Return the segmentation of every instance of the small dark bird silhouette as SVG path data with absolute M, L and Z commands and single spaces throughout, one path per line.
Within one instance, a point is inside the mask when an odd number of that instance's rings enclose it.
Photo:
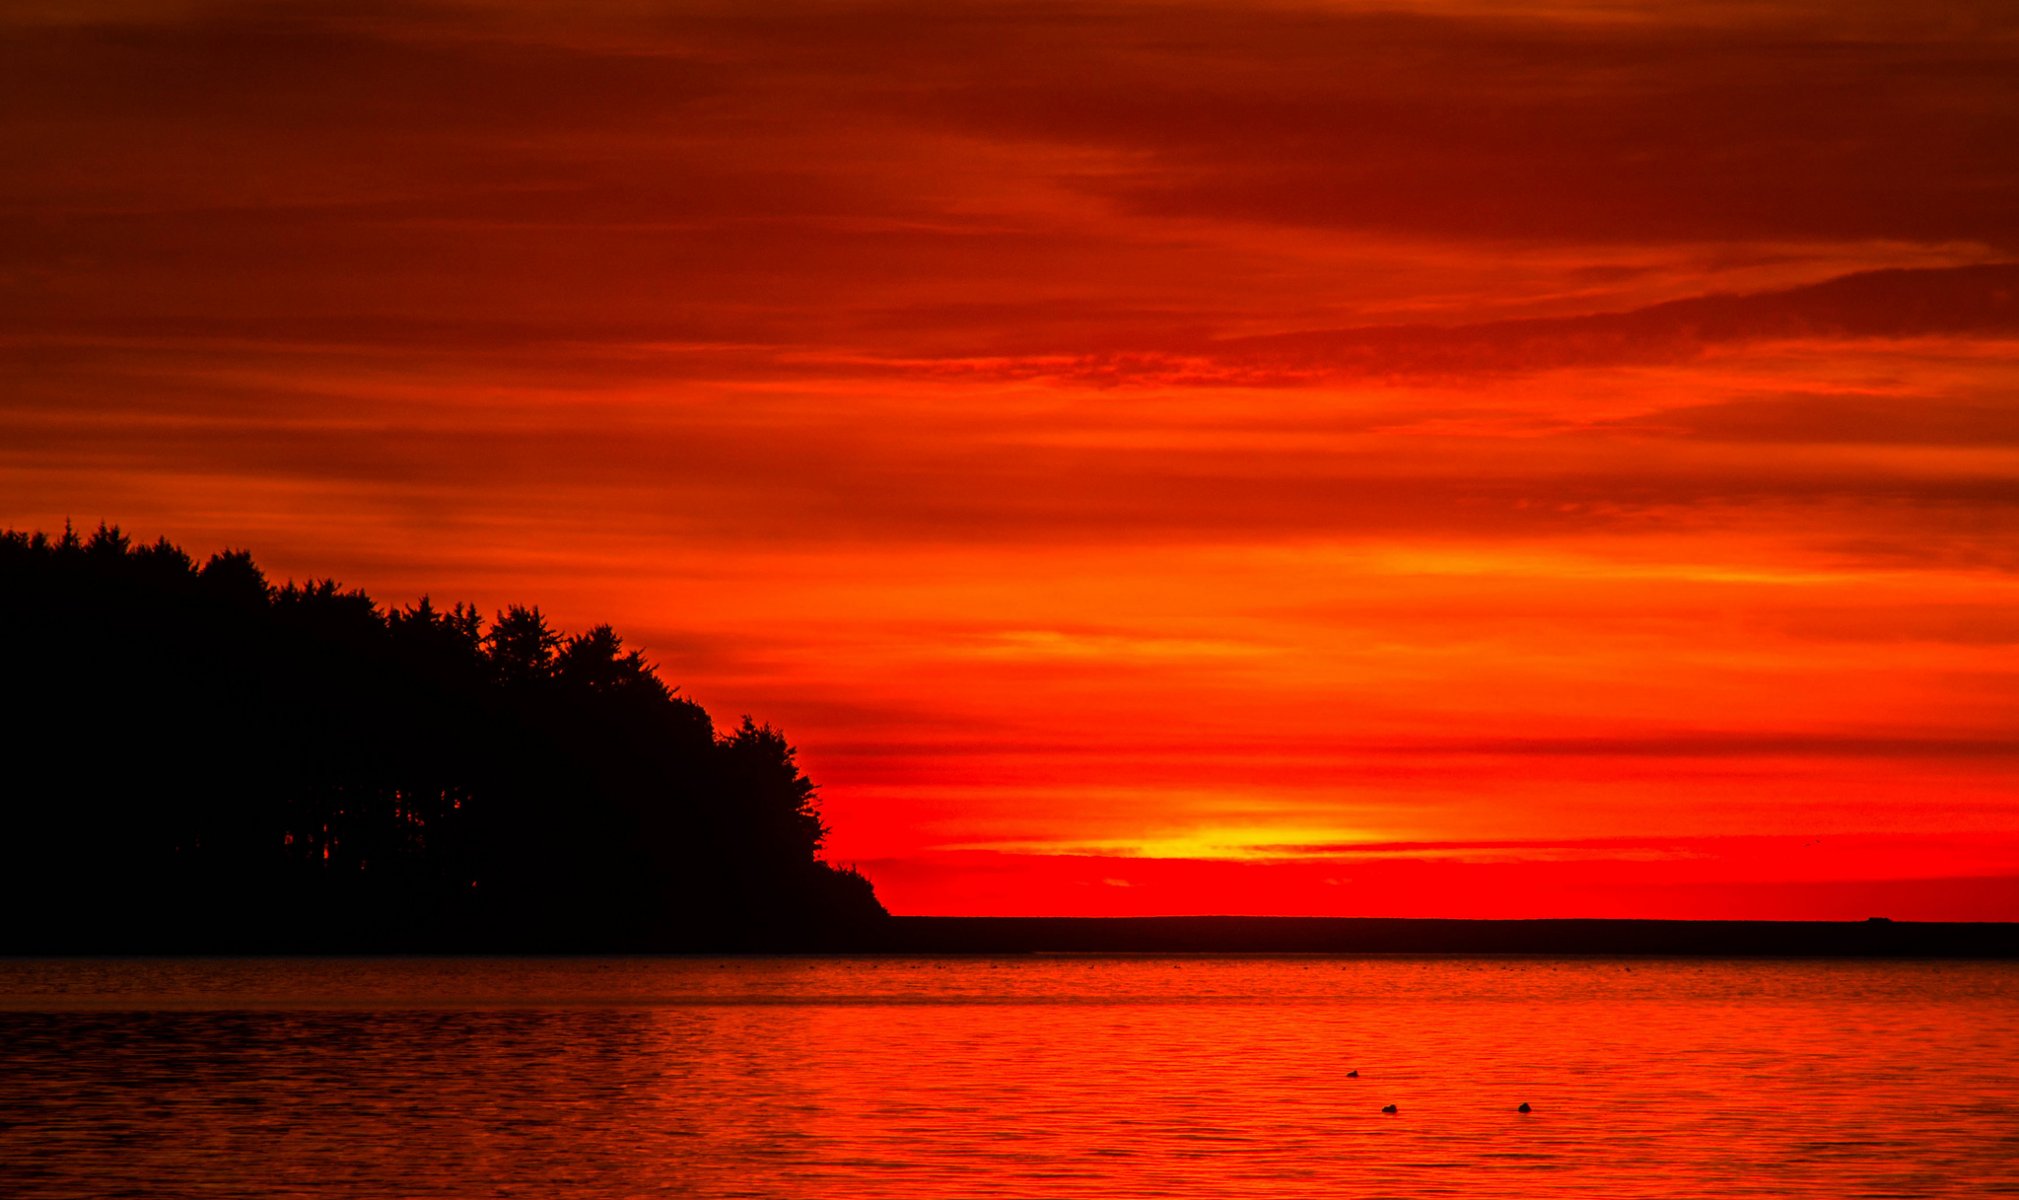
M 1527 1102 L 1523 1102 L 1518 1106 L 1517 1111 L 1521 1113 L 1528 1113 L 1532 1111 L 1531 1107 Z
M 1360 1075 L 1356 1068 L 1353 1070 L 1349 1070 L 1346 1077 L 1352 1078 L 1356 1078 Z
M 1394 1104 L 1387 1104 L 1381 1111 L 1386 1114 L 1396 1114 L 1399 1108 Z

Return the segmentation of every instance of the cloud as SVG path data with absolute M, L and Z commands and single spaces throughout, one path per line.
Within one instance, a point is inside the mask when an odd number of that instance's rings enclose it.
M 1243 331 L 1300 329 L 1337 312 L 1617 301 L 1689 286 L 1664 247 L 1691 246 L 1696 264 L 1786 262 L 1785 274 L 1814 278 L 1819 261 L 1980 260 L 2019 248 L 2019 91 L 2009 14 L 1957 4 L 1920 17 L 1775 4 L 1742 21 L 1706 8 L 1628 20 L 1601 10 L 1496 14 L 1457 5 L 1411 14 L 1346 7 L 1168 5 L 770 6 L 760 15 L 700 4 L 654 13 L 618 6 L 499 5 L 96 7 L 64 21 L 18 15 L 0 40 L 11 111 L 0 140 L 11 167 L 0 205 L 0 313 L 18 333 L 264 337 L 505 350 L 527 342 L 728 344 L 880 358 L 1064 354 L 1082 375 L 1143 376 L 1131 353 L 1221 382 L 1269 357 L 1399 371 L 1523 367 L 1564 361 L 1576 336 L 1596 343 L 1578 362 L 1673 353 L 1678 322 L 1785 317 L 1741 302 L 1555 327 L 1369 328 L 1242 342 Z M 1837 323 L 1905 333 L 1915 315 L 1873 312 Z M 1918 323 L 1952 331 L 1963 311 L 1950 306 Z M 1211 362 L 1180 361 L 1204 339 Z
M 2019 109 L 2008 11 L 1950 5 L 1921 17 L 1773 4 L 1746 15 L 1679 8 L 1626 20 L 1595 9 L 1417 11 L 1334 6 L 1106 8 L 1027 33 L 1018 46 L 1036 67 L 998 77 L 986 56 L 976 76 L 936 90 L 934 111 L 987 134 L 1107 148 L 1119 163 L 1087 171 L 1082 187 L 1140 214 L 1388 232 L 1480 241 L 1698 241 L 1772 237 L 1970 241 L 2013 248 L 2019 227 L 2006 200 L 2019 172 L 2010 132 Z
M 1666 409 L 1608 425 L 1609 430 L 1660 438 L 1678 437 L 1741 444 L 1985 447 L 2019 445 L 2019 408 L 1997 398 L 1897 395 L 1821 394 L 1761 397 Z
M 1755 294 L 1690 297 L 1627 311 L 1446 326 L 1404 326 L 1305 332 L 1214 342 L 1215 354 L 1246 362 L 1343 374 L 1408 375 L 1556 369 L 1579 366 L 1688 361 L 1714 348 L 1774 341 L 1822 342 L 1955 336 L 2019 338 L 2019 263 L 1996 263 L 1945 269 L 1891 269 L 1857 273 L 1799 287 Z

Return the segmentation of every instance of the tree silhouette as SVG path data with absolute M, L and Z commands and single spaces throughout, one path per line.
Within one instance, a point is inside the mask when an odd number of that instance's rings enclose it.
M 136 546 L 115 526 L 89 534 L 0 533 L 0 620 L 13 649 L 0 688 L 22 716 L 0 728 L 12 786 L 0 788 L 0 950 L 233 949 L 719 949 L 811 947 L 855 938 L 883 915 L 866 878 L 825 864 L 816 793 L 782 734 L 747 718 L 725 737 L 606 624 L 562 638 L 536 607 L 510 606 L 486 628 L 472 606 L 379 608 L 367 594 L 324 579 L 272 586 L 246 551 L 223 551 L 197 564 L 167 540 Z
M 551 631 L 538 608 L 513 605 L 499 616 L 484 639 L 490 661 L 499 679 L 512 686 L 528 686 L 548 679 L 553 674 L 555 653 L 562 640 Z

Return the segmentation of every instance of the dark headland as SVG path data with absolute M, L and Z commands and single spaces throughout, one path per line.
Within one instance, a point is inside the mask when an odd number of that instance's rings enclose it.
M 512 606 L 487 622 L 470 605 L 385 607 L 328 579 L 272 585 L 246 552 L 218 552 L 200 563 L 168 541 L 140 545 L 104 524 L 88 536 L 0 533 L 0 934 L 0 953 L 582 952 L 806 949 L 855 940 L 885 916 L 867 878 L 824 861 L 818 797 L 781 732 L 747 718 L 723 729 L 606 625 L 566 637 L 534 607 Z

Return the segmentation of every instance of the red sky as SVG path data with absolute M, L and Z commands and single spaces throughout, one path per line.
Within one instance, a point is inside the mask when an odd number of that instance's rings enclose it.
M 191 548 L 249 547 L 277 578 L 332 575 L 388 601 L 537 602 L 566 629 L 608 619 L 722 721 L 745 711 L 785 727 L 823 791 L 834 859 L 860 863 L 894 911 L 2019 918 L 2019 7 L 1996 2 L 999 4 L 228 4 L 18 0 L 0 22 L 0 525 L 114 522 Z

